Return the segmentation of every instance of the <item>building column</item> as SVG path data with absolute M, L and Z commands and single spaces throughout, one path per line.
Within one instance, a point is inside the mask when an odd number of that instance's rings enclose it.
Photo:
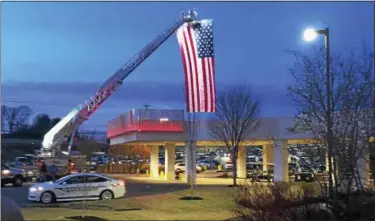
M 268 145 L 263 145 L 263 171 L 269 171 L 269 164 L 271 164 L 273 163 L 274 155 L 273 145 L 271 144 L 266 144 Z
M 196 142 L 186 142 L 185 145 L 185 182 L 189 184 L 195 184 L 196 182 L 196 148 L 197 150 Z
M 289 155 L 287 141 L 285 140 L 277 140 L 274 144 L 274 182 L 278 182 L 282 181 L 287 182 L 289 181 L 289 168 L 288 161 Z
M 159 146 L 155 145 L 151 145 L 153 146 L 150 146 L 150 177 L 159 177 Z
M 174 170 L 176 154 L 175 155 L 176 148 L 174 143 L 167 143 L 165 146 L 165 179 L 168 180 L 175 180 L 175 170 Z
M 246 162 L 247 154 L 247 147 L 245 146 L 240 146 L 239 148 L 237 162 L 237 178 L 241 178 L 245 179 L 247 176 Z

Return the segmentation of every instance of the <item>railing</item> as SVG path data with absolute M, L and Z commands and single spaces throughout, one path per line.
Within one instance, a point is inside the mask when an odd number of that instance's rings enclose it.
M 107 135 L 109 138 L 112 137 L 131 132 L 141 131 L 148 132 L 184 132 L 184 110 L 158 110 L 134 109 L 110 121 L 108 125 Z

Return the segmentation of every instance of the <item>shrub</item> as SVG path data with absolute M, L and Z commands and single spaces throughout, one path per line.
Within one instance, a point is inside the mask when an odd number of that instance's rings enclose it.
M 375 220 L 375 193 L 372 189 L 365 192 L 361 192 L 353 193 L 349 196 L 342 195 L 337 197 L 339 198 L 338 204 L 338 216 L 339 220 L 349 220 L 364 221 Z
M 144 164 L 139 167 L 140 171 L 140 173 L 145 174 L 147 169 L 150 173 L 150 165 L 148 164 Z M 159 166 L 159 175 L 161 171 L 164 171 L 165 167 L 163 166 Z
M 238 187 L 235 197 L 235 204 L 234 213 L 240 220 L 255 221 L 290 221 L 317 220 L 321 221 L 326 220 L 330 215 L 326 213 L 324 214 L 319 207 L 319 203 L 324 202 L 324 198 L 319 196 L 319 186 L 311 184 L 296 185 L 298 184 L 281 183 L 269 184 L 255 183 L 250 185 Z
M 131 174 L 135 174 L 137 169 L 137 165 L 125 164 L 104 164 L 97 166 L 97 167 L 96 171 L 99 173 L 122 173 Z

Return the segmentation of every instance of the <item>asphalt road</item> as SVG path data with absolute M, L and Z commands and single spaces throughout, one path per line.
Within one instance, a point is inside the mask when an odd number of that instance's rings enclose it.
M 153 183 L 144 183 L 133 181 L 127 181 L 126 185 L 127 189 L 127 193 L 125 197 L 126 198 L 136 197 L 149 195 L 167 193 L 185 189 L 188 187 L 185 185 L 169 183 L 165 184 Z M 20 207 L 30 206 L 31 204 L 35 204 L 35 202 L 31 202 L 27 200 L 28 193 L 28 189 L 31 184 L 25 183 L 23 187 L 17 187 L 7 186 L 1 188 L 1 195 L 10 198 L 16 202 Z

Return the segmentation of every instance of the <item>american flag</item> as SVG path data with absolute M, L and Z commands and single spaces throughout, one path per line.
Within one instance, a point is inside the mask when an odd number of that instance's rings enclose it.
M 214 54 L 213 29 L 212 20 L 201 20 L 198 24 L 194 25 L 189 23 L 186 23 L 177 30 L 177 38 L 179 43 L 185 74 L 185 84 L 187 107 L 187 112 L 215 112 L 216 106 L 215 100 L 216 98 L 216 94 L 214 70 Z

